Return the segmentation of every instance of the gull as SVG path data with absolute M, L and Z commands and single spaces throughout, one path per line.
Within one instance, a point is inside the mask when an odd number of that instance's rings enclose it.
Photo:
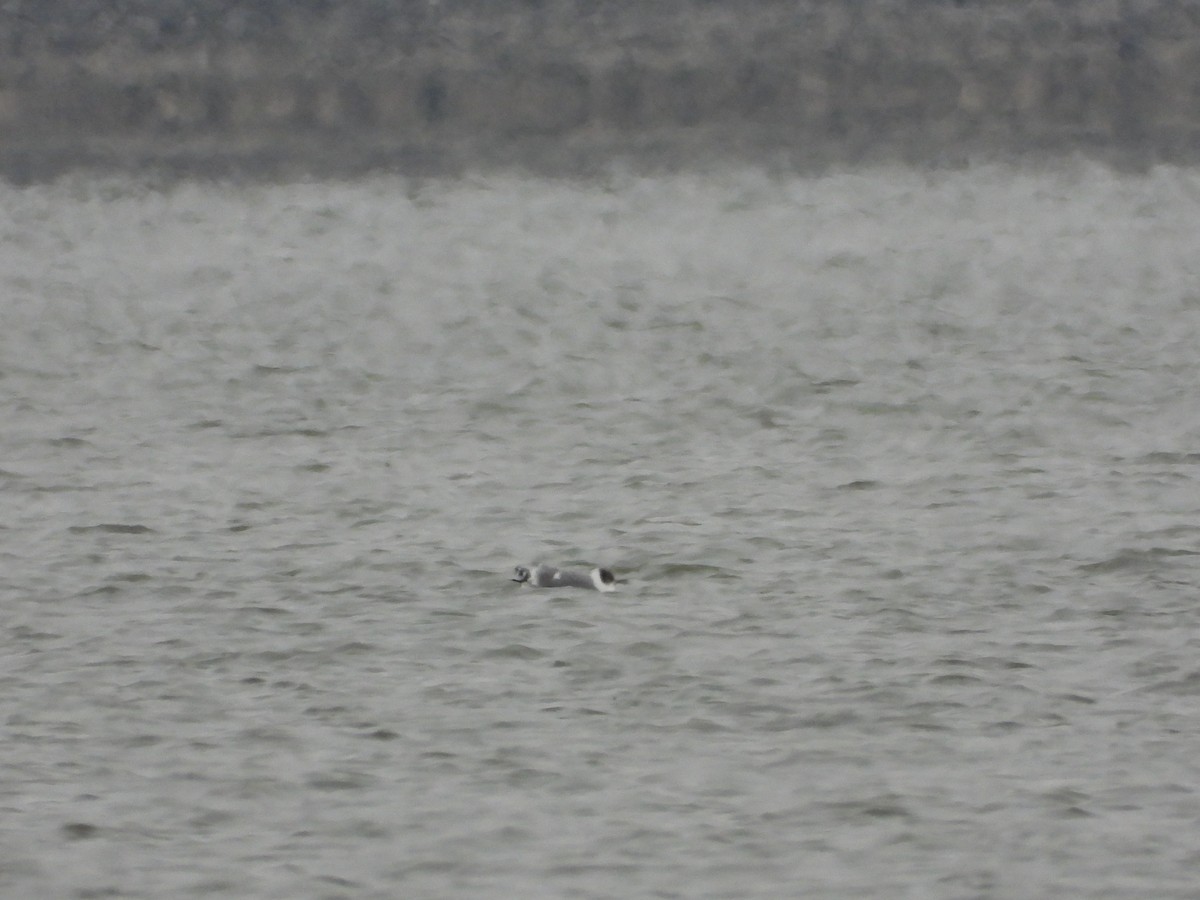
M 514 582 L 540 588 L 573 587 L 596 590 L 603 592 L 612 592 L 616 590 L 616 580 L 612 572 L 605 568 L 594 568 L 587 572 L 560 569 L 545 564 L 536 564 L 530 567 L 516 566 Z

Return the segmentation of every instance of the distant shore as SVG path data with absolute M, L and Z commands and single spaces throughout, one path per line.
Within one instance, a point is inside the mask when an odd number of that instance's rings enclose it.
M 19 183 L 44 180 L 74 169 L 222 176 L 350 175 L 382 169 L 415 174 L 446 174 L 473 168 L 506 167 L 554 175 L 586 174 L 616 163 L 656 170 L 735 162 L 798 170 L 878 162 L 954 165 L 973 159 L 1011 159 L 1079 154 L 1124 166 L 1200 161 L 1200 6 L 1180 2 L 1098 3 L 1093 0 L 863 0 L 859 2 L 761 0 L 752 5 L 696 0 L 650 0 L 643 4 L 592 0 L 392 2 L 114 0 L 82 4 L 67 0 L 26 0 L 0 6 L 0 176 Z

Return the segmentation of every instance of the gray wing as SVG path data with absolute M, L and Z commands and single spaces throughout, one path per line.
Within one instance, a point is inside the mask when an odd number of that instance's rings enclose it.
M 553 575 L 551 583 L 555 586 L 567 586 L 580 588 L 593 589 L 594 585 L 592 580 L 590 574 L 580 572 L 573 570 L 556 570 Z
M 554 579 L 559 575 L 559 571 L 556 567 L 544 564 L 538 564 L 531 570 L 531 576 L 530 583 L 539 587 L 550 587 L 557 586 L 558 582 Z

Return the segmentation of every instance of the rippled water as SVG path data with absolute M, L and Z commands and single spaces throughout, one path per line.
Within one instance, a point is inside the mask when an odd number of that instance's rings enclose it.
M 3 779 L 0 783 L 0 892 L 6 896 L 117 897 L 975 898 L 1196 896 L 1200 805 L 1200 402 L 1200 174 L 1170 167 L 1135 176 L 1070 164 L 1052 172 L 989 168 L 931 174 L 889 169 L 784 181 L 749 173 L 571 184 L 514 178 L 151 188 L 107 181 L 0 190 L 0 433 Z M 526 590 L 507 580 L 516 563 L 610 564 L 628 581 L 616 595 Z

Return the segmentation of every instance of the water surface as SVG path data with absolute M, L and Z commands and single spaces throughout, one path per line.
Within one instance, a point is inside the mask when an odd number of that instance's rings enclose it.
M 251 186 L 70 181 L 0 192 L 0 451 L 4 770 L 0 799 L 0 891 L 9 896 L 910 898 L 1195 897 L 1200 776 L 1197 580 L 1200 576 L 1200 253 L 1200 177 L 1187 168 L 1126 175 L 1067 164 L 1053 172 L 984 167 L 935 175 L 894 168 L 781 180 L 750 172 L 573 183 L 504 177 Z M 525 590 L 507 580 L 514 564 L 610 564 L 628 581 L 616 595 Z

